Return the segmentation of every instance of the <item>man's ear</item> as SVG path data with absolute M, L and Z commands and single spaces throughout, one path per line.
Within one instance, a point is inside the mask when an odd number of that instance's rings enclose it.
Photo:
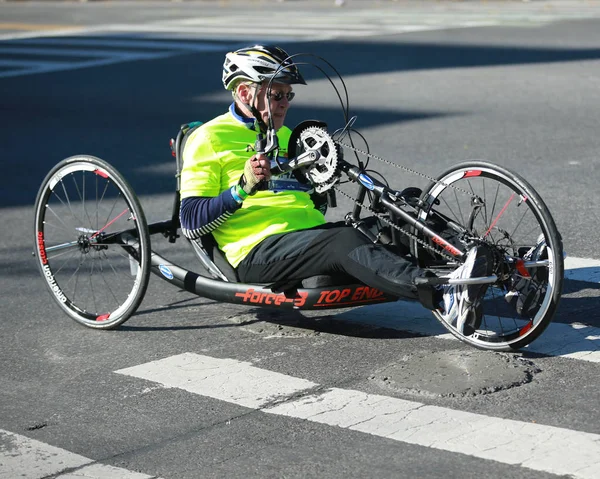
M 251 104 L 252 98 L 252 90 L 250 86 L 243 84 L 242 84 L 238 86 L 237 95 L 243 103 L 247 104 Z

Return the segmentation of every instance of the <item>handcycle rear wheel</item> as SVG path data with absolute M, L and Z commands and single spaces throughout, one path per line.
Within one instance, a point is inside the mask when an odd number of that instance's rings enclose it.
M 101 159 L 90 156 L 73 156 L 58 163 L 48 174 L 41 185 L 35 203 L 35 255 L 37 263 L 54 300 L 72 319 L 88 327 L 99 329 L 112 329 L 126 321 L 138 308 L 145 294 L 149 280 L 151 247 L 146 219 L 139 201 L 131 187 L 118 171 Z
M 463 246 L 472 241 L 487 244 L 495 252 L 497 281 L 487 287 L 481 301 L 482 320 L 473 331 L 460 332 L 454 324 L 448 324 L 437 310 L 433 313 L 449 332 L 464 342 L 481 349 L 508 351 L 523 348 L 539 336 L 550 323 L 556 311 L 562 291 L 564 264 L 562 240 L 549 210 L 539 195 L 530 184 L 517 174 L 499 166 L 484 161 L 470 161 L 452 167 L 427 186 L 421 197 L 424 203 L 418 214 L 422 221 L 446 225 L 446 233 Z M 415 242 L 412 248 L 421 266 L 429 267 L 436 264 L 436 258 Z M 448 227 L 447 219 L 464 228 L 462 233 Z M 457 267 L 446 261 L 446 273 Z M 445 261 L 437 261 L 439 267 Z M 520 308 L 515 307 L 520 300 Z

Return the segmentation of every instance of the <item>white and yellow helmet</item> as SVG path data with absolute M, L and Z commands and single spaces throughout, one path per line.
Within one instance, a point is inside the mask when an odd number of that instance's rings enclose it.
M 279 47 L 256 45 L 227 53 L 223 68 L 222 80 L 226 90 L 233 90 L 240 80 L 244 80 L 259 83 L 273 78 L 274 82 L 290 84 L 307 84 L 300 72 L 287 53 Z

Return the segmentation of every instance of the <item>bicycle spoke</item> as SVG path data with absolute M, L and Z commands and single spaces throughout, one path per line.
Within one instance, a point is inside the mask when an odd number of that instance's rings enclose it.
M 118 326 L 136 310 L 145 292 L 150 272 L 150 245 L 146 222 L 139 201 L 125 181 L 118 173 L 102 160 L 88 157 L 75 157 L 62 162 L 47 176 L 36 201 L 36 222 L 38 242 L 42 242 L 37 250 L 37 256 L 48 285 L 59 306 L 75 320 L 87 326 L 106 329 Z M 138 240 L 135 271 L 131 267 L 131 257 L 120 242 L 120 233 L 126 231 Z
M 561 249 L 555 225 L 545 206 L 532 189 L 523 187 L 524 180 L 514 181 L 513 174 L 502 168 L 483 162 L 471 162 L 451 169 L 436 180 L 424 192 L 424 198 L 428 198 L 426 205 L 431 213 L 435 207 L 435 217 L 439 220 L 446 218 L 458 222 L 473 234 L 474 238 L 464 234 L 461 240 L 465 245 L 474 239 L 486 245 L 494 254 L 494 266 L 503 268 L 496 275 L 498 279 L 495 284 L 489 285 L 478 310 L 483 313 L 468 331 L 476 330 L 471 336 L 456 329 L 456 324 L 446 325 L 439 313 L 434 313 L 451 333 L 468 343 L 484 349 L 508 350 L 521 347 L 536 338 L 547 325 L 554 313 L 562 282 L 562 252 L 559 256 L 550 248 Z M 547 280 L 528 285 L 539 268 L 531 269 L 531 275 L 520 272 L 513 258 L 521 258 L 528 251 L 532 251 L 542 233 L 544 241 L 553 243 L 548 245 L 549 259 L 556 273 Z M 425 221 L 429 213 L 425 209 L 418 216 Z M 424 261 L 431 257 L 423 254 Z M 549 266 L 542 266 L 547 271 L 551 270 Z M 471 212 L 468 219 L 465 211 Z

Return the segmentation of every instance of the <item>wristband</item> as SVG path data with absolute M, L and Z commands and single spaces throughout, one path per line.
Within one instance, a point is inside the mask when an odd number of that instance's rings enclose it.
M 243 188 L 242 188 L 239 184 L 234 186 L 235 189 L 238 197 L 243 201 L 244 200 L 249 196 Z
M 243 200 L 240 196 L 236 190 L 237 190 L 236 186 L 233 186 L 230 190 L 232 196 L 234 200 L 235 201 L 240 205 L 242 204 Z

